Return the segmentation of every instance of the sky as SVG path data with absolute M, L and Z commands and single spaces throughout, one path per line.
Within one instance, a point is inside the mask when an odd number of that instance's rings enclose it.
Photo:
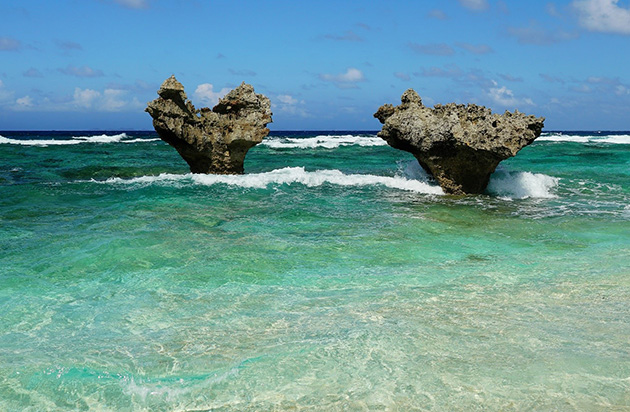
M 156 98 L 161 83 L 173 73 L 182 84 L 195 107 L 212 107 L 221 96 L 244 81 L 271 99 L 273 116 L 272 130 L 379 130 L 381 125 L 372 115 L 384 103 L 399 104 L 401 94 L 410 87 L 417 91 L 427 106 L 452 102 L 482 104 L 497 112 L 514 109 L 546 118 L 545 130 L 630 130 L 630 0 L 444 0 L 440 1 L 248 0 L 217 1 L 183 0 L 0 0 L 0 130 L 152 130 L 151 118 L 144 110 L 147 102 Z

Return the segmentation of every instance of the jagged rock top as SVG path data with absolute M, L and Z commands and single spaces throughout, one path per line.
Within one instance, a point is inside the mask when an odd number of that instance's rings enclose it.
M 172 75 L 163 82 L 158 92 L 159 96 L 165 99 L 178 98 L 178 97 L 182 100 L 187 100 L 183 85 L 176 79 L 174 75 Z
M 500 161 L 515 155 L 520 149 L 534 141 L 541 133 L 545 118 L 524 114 L 517 111 L 511 112 L 507 111 L 502 115 L 492 113 L 490 109 L 473 104 L 464 105 L 451 103 L 430 108 L 424 106 L 420 97 L 413 89 L 409 89 L 401 96 L 401 104 L 395 107 L 390 104 L 382 105 L 374 115 L 384 125 L 378 135 L 394 148 L 412 152 L 426 171 L 433 175 L 447 193 L 479 193 L 485 189 L 489 177 Z
M 221 99 L 213 109 L 205 108 L 197 110 L 187 98 L 184 87 L 175 77 L 175 75 L 165 80 L 158 91 L 159 98 L 149 102 L 146 111 L 152 116 L 154 126 L 160 137 L 175 148 L 188 163 L 193 173 L 242 173 L 244 158 L 247 150 L 260 142 L 270 132 L 266 125 L 272 121 L 271 104 L 269 99 L 261 94 L 256 94 L 252 86 L 244 82 Z

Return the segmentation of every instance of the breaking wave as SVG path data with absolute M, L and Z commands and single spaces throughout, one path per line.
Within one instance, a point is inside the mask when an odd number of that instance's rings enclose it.
M 442 188 L 422 181 L 398 177 L 356 174 L 345 174 L 338 170 L 329 170 L 307 171 L 302 167 L 288 167 L 267 172 L 240 175 L 170 174 L 161 174 L 157 176 L 144 176 L 130 179 L 112 178 L 100 183 L 127 184 L 179 184 L 189 182 L 196 184 L 210 186 L 218 184 L 223 184 L 247 188 L 265 188 L 271 185 L 284 185 L 299 184 L 310 187 L 315 187 L 327 184 L 358 187 L 376 185 L 402 190 L 428 194 L 443 194 Z
M 29 146 L 41 146 L 64 145 L 73 145 L 85 143 L 129 143 L 147 142 L 161 140 L 158 138 L 151 138 L 147 139 L 143 138 L 130 138 L 125 132 L 120 134 L 112 135 L 101 134 L 103 135 L 85 136 L 74 136 L 69 139 L 31 139 L 27 140 L 7 138 L 3 136 L 0 136 L 0 144 L 9 144 Z
M 487 194 L 505 199 L 548 198 L 553 198 L 557 196 L 554 193 L 560 179 L 546 175 L 520 171 L 516 172 L 502 169 L 498 169 L 491 175 L 489 183 L 486 189 Z M 407 178 L 427 181 L 429 178 L 423 168 L 415 161 L 411 161 L 400 170 Z
M 630 144 L 630 135 L 626 134 L 622 135 L 575 135 L 560 133 L 545 133 L 535 140 L 538 141 L 563 142 L 590 143 L 624 144 Z
M 275 149 L 294 148 L 306 149 L 321 148 L 333 149 L 342 146 L 349 146 L 353 145 L 366 146 L 383 146 L 388 144 L 384 140 L 376 136 L 360 136 L 348 134 L 349 135 L 321 135 L 313 137 L 305 138 L 277 137 L 272 136 L 264 140 L 261 144 Z
M 542 174 L 537 174 L 529 172 L 514 172 L 502 170 L 497 170 L 492 175 L 486 190 L 487 193 L 503 198 L 514 199 L 539 198 L 552 198 L 556 197 L 554 191 L 558 185 L 559 179 L 557 178 Z
M 272 186 L 299 184 L 309 187 L 316 187 L 328 184 L 349 187 L 382 186 L 394 189 L 433 195 L 443 195 L 444 193 L 440 187 L 433 183 L 428 182 L 426 174 L 417 166 L 408 166 L 404 172 L 405 176 L 382 176 L 367 174 L 345 174 L 339 170 L 328 170 L 306 171 L 304 167 L 288 167 L 267 172 L 238 175 L 172 174 L 162 174 L 155 176 L 143 176 L 129 179 L 119 178 L 111 178 L 104 181 L 92 181 L 97 183 L 146 186 L 155 184 L 179 186 L 191 184 L 209 186 L 220 184 L 245 188 L 263 189 Z M 528 172 L 519 172 L 497 171 L 492 176 L 487 190 L 488 194 L 507 199 L 550 198 L 556 197 L 553 190 L 557 187 L 559 179 L 541 174 L 535 174 Z

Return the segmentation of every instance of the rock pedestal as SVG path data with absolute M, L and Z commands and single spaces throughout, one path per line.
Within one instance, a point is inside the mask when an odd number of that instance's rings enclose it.
M 159 97 L 148 103 L 146 110 L 152 117 L 154 127 L 161 139 L 175 148 L 190 167 L 192 173 L 236 174 L 244 172 L 243 164 L 246 154 L 249 149 L 262 141 L 269 131 L 266 125 L 272 122 L 269 98 L 255 93 L 251 85 L 243 83 L 223 97 L 213 109 L 203 108 L 196 110 L 185 94 L 183 85 L 172 76 L 161 85 L 158 93 Z
M 540 134 L 543 128 L 544 118 L 524 114 L 517 111 L 511 112 L 506 111 L 503 115 L 493 114 L 490 109 L 472 104 L 465 105 L 447 104 L 428 108 L 423 105 L 420 97 L 413 89 L 409 89 L 401 96 L 401 105 L 395 107 L 390 104 L 382 105 L 374 115 L 383 125 L 378 135 L 394 148 L 410 152 L 414 155 L 420 164 L 438 183 L 446 193 L 459 195 L 482 193 L 487 186 L 490 176 L 501 161 L 513 156 L 523 147 L 533 142 Z

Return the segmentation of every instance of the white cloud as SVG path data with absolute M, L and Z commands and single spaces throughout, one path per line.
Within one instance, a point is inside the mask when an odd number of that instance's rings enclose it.
M 122 109 L 126 105 L 125 101 L 120 99 L 127 91 L 116 89 L 105 89 L 103 93 L 103 99 L 100 108 L 105 111 L 118 111 Z
M 590 31 L 630 35 L 630 9 L 618 5 L 619 0 L 574 0 L 572 4 L 574 8 L 578 12 L 580 25 Z
M 127 90 L 107 88 L 102 93 L 96 90 L 88 89 L 81 89 L 77 87 L 74 92 L 72 103 L 74 108 L 83 109 L 91 109 L 96 111 L 115 112 L 125 110 L 123 109 L 140 108 L 136 98 L 131 102 L 128 101 L 122 98 L 127 94 Z
M 363 73 L 359 69 L 353 68 L 348 68 L 345 73 L 337 74 L 320 74 L 319 76 L 322 80 L 334 83 L 341 88 L 352 88 L 357 87 L 355 83 L 360 82 L 365 80 Z
M 25 108 L 29 108 L 33 106 L 33 102 L 31 97 L 27 95 L 21 98 L 19 98 L 16 100 L 16 104 L 20 107 Z
M 281 103 L 289 105 L 293 105 L 299 102 L 298 101 L 298 100 L 293 97 L 289 95 L 278 95 L 277 98 Z
M 96 99 L 100 98 L 101 94 L 97 91 L 90 89 L 81 89 L 77 87 L 74 92 L 73 99 L 73 104 L 80 108 L 91 108 L 94 103 Z
M 488 9 L 489 5 L 487 0 L 458 0 L 460 4 L 464 7 L 469 9 L 478 11 Z
M 276 111 L 293 115 L 298 115 L 304 117 L 309 117 L 308 113 L 304 109 L 304 105 L 305 103 L 302 99 L 301 101 L 292 96 L 287 94 L 277 95 L 272 102 L 275 111 Z
M 201 102 L 201 104 L 212 106 L 216 105 L 218 103 L 219 99 L 226 95 L 230 90 L 229 88 L 223 88 L 219 91 L 215 92 L 213 84 L 207 83 L 202 84 L 198 85 L 194 93 L 195 99 Z
M 509 89 L 504 86 L 500 87 L 496 81 L 492 81 L 494 86 L 489 89 L 487 93 L 491 100 L 496 104 L 500 106 L 513 108 L 512 107 L 525 105 L 526 106 L 535 106 L 534 102 L 529 98 L 518 98 L 514 95 L 513 91 Z
M 87 88 L 83 89 L 77 86 L 71 95 L 63 95 L 52 97 L 39 91 L 34 91 L 35 95 L 27 95 L 17 98 L 14 97 L 15 93 L 5 89 L 1 80 L 0 83 L 0 106 L 10 111 L 31 111 L 35 110 L 45 112 L 62 112 L 83 111 L 106 112 L 135 111 L 141 110 L 144 106 L 135 96 L 128 97 L 130 91 L 123 88 L 110 87 L 101 91 Z

